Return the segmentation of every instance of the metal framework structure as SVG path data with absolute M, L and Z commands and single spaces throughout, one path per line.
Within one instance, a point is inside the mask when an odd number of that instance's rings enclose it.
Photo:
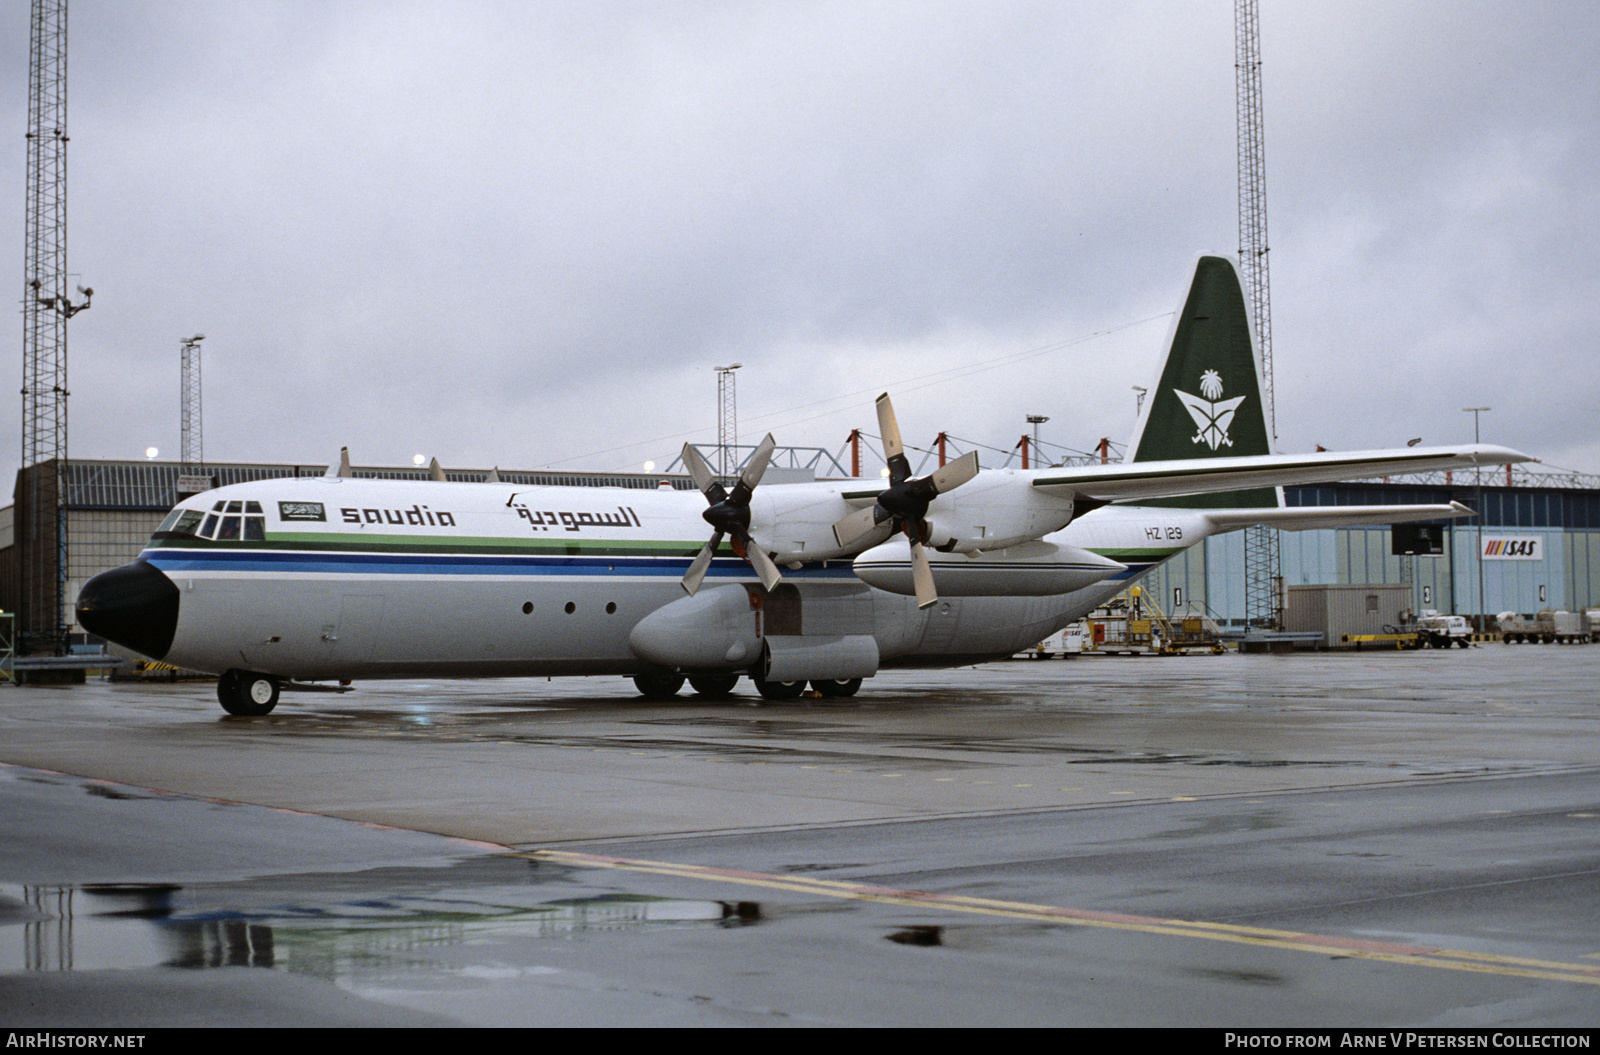
M 25 234 L 22 441 L 22 466 L 54 465 L 54 470 L 33 473 L 16 528 L 35 544 L 53 545 L 55 558 L 24 571 L 22 625 L 18 628 L 24 650 L 64 652 L 68 627 L 63 612 L 67 565 L 67 540 L 61 478 L 67 452 L 67 319 L 88 306 L 92 291 L 78 287 L 84 301 L 74 305 L 67 292 L 67 5 L 66 0 L 36 0 L 32 3 Z
M 1260 355 L 1261 383 L 1269 432 L 1276 438 L 1270 306 L 1264 136 L 1258 1 L 1235 0 L 1236 62 L 1236 98 L 1239 254 Z M 1272 629 L 1281 625 L 1281 557 L 1278 530 L 1254 526 L 1245 531 L 1246 615 L 1249 625 Z
M 719 456 L 716 462 L 720 475 L 727 476 L 737 471 L 733 463 L 735 456 L 733 450 L 738 444 L 737 432 L 736 378 L 734 372 L 743 365 L 735 362 L 727 367 L 720 366 L 715 368 L 718 376 L 718 434 Z
M 1562 470 L 1541 471 L 1528 469 L 1526 463 L 1485 468 L 1493 475 L 1483 478 L 1483 486 L 1530 489 L 1538 488 L 1549 489 L 1600 490 L 1600 474 L 1591 474 Z M 1454 472 L 1437 471 L 1384 477 L 1382 482 L 1419 486 L 1437 486 L 1465 488 L 1467 476 L 1463 472 L 1459 481 Z
M 204 338 L 203 333 L 182 340 L 181 393 L 181 446 L 180 461 L 185 474 L 198 473 L 204 464 L 201 391 L 201 364 L 200 343 Z
M 823 448 L 809 447 L 779 446 L 772 451 L 769 463 L 773 468 L 810 469 L 820 477 L 849 478 L 851 474 L 840 462 L 837 456 Z M 760 445 L 720 445 L 714 450 L 700 444 L 693 444 L 694 448 L 706 459 L 708 464 L 714 464 L 713 455 L 728 459 L 728 468 L 718 472 L 725 479 L 732 479 L 742 471 Z M 685 471 L 681 454 L 670 462 L 664 472 L 668 474 Z

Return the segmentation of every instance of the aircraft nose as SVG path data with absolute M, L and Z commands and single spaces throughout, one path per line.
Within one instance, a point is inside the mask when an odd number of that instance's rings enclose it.
M 175 584 L 161 571 L 146 561 L 139 560 L 94 576 L 86 583 L 76 601 L 77 620 L 85 630 L 155 659 L 160 659 L 170 650 L 175 633 L 179 611 L 180 593 Z

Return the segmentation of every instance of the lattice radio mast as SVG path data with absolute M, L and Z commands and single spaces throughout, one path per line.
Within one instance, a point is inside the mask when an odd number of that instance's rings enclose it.
M 1236 58 L 1236 94 L 1239 254 L 1260 354 L 1261 383 L 1268 428 L 1275 441 L 1276 437 L 1269 283 L 1267 216 L 1258 1 L 1235 0 Z M 1245 532 L 1246 594 L 1246 618 L 1248 626 L 1276 628 L 1281 625 L 1279 593 L 1281 566 L 1278 530 L 1254 526 Z
M 181 394 L 181 471 L 185 476 L 199 473 L 203 466 L 203 452 L 201 364 L 200 342 L 204 340 L 204 334 L 197 334 L 182 341 Z
M 32 3 L 25 240 L 22 442 L 22 466 L 33 467 L 25 495 L 26 513 L 18 518 L 19 543 L 26 539 L 21 588 L 23 648 L 64 652 L 70 621 L 64 615 L 67 563 L 64 482 L 67 447 L 67 320 L 88 306 L 92 291 L 79 286 L 82 302 L 74 305 L 67 292 L 67 0 L 36 0 Z
M 738 471 L 737 440 L 737 408 L 735 371 L 741 367 L 742 363 L 734 363 L 726 367 L 720 366 L 715 368 L 718 378 L 718 414 L 719 473 L 724 476 L 732 475 Z

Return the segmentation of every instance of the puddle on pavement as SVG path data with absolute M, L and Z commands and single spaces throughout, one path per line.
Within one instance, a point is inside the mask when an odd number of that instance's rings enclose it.
M 411 973 L 438 973 L 447 959 L 452 972 L 465 974 L 504 969 L 506 945 L 525 939 L 575 940 L 600 933 L 690 928 L 734 928 L 760 922 L 761 906 L 754 902 L 690 900 L 623 893 L 579 885 L 566 874 L 517 859 L 486 857 L 466 860 L 446 869 L 383 869 L 362 873 L 274 877 L 219 884 L 132 884 L 32 885 L 0 884 L 0 973 L 81 971 L 158 967 L 185 968 L 260 967 L 315 977 L 355 989 Z

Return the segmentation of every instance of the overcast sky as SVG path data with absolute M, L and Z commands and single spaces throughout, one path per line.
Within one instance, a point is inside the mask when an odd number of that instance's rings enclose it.
M 1226 2 L 706 2 L 172 0 L 159 4 L 74 0 L 70 28 L 70 270 L 97 294 L 70 325 L 71 455 L 101 459 L 179 453 L 180 339 L 203 331 L 205 452 L 208 460 L 325 463 L 347 444 L 357 464 L 407 464 L 420 452 L 459 467 L 634 469 L 716 436 L 716 366 L 738 361 L 739 439 L 838 449 L 852 427 L 875 433 L 872 398 L 892 391 L 907 442 L 926 446 L 938 432 L 1008 450 L 1039 413 L 1045 441 L 1077 448 L 1126 439 L 1196 253 L 1237 251 L 1233 6 Z M 1585 473 L 1600 469 L 1600 3 L 1455 0 L 1261 0 L 1278 447 L 1346 449 L 1471 439 L 1470 406 L 1488 406 L 1482 437 Z M 9 133 L 0 148 L 2 250 L 21 289 L 29 5 L 11 3 L 0 36 Z M 0 470 L 9 480 L 20 451 L 20 396 L 0 403 Z M 3 339 L 20 388 L 22 326 Z

